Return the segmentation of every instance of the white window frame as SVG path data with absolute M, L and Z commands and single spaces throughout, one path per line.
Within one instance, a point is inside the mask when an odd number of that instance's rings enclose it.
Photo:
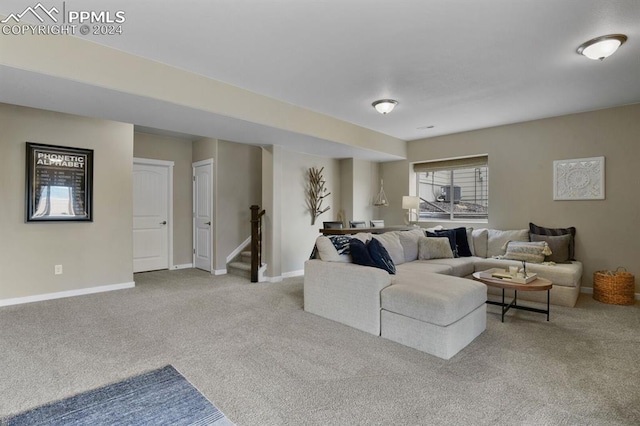
M 415 195 L 420 196 L 420 177 L 422 173 L 438 171 L 440 172 L 447 171 L 451 173 L 449 181 L 450 206 L 448 217 L 438 216 L 426 216 L 426 214 L 418 210 L 418 222 L 463 222 L 488 223 L 489 211 L 488 212 L 489 198 L 489 186 L 488 177 L 489 167 L 488 154 L 479 156 L 455 158 L 416 163 L 412 167 L 415 175 Z M 483 178 L 486 179 L 484 185 L 486 189 L 486 196 L 487 210 L 486 214 L 480 217 L 460 217 L 460 212 L 456 215 L 454 207 L 455 205 L 455 191 L 456 183 L 454 179 L 454 174 L 455 170 L 470 169 L 472 168 L 486 168 L 486 172 Z

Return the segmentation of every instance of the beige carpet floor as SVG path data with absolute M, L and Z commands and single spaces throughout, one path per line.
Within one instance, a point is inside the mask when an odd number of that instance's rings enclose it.
M 255 284 L 233 276 L 215 277 L 195 269 L 137 274 L 135 289 L 0 308 L 0 417 L 166 365 L 173 365 L 236 424 L 243 425 L 640 425 L 640 306 L 618 306 L 602 304 L 583 294 L 575 308 L 552 307 L 550 323 L 542 315 L 524 311 L 510 312 L 501 324 L 498 307 L 489 306 L 487 330 L 449 362 L 302 311 L 303 278 L 290 278 L 281 283 Z

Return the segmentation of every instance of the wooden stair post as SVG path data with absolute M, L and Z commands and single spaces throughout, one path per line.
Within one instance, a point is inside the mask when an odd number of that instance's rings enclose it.
M 258 271 L 262 264 L 261 259 L 261 245 L 262 241 L 261 220 L 262 216 L 265 214 L 265 210 L 261 210 L 259 206 L 255 205 L 250 206 L 251 212 L 251 268 L 250 272 L 251 278 L 251 282 L 258 282 Z

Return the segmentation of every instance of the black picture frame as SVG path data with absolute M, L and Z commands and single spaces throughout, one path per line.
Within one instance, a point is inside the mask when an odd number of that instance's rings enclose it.
M 86 149 L 26 142 L 26 185 L 25 222 L 65 222 L 72 221 L 93 222 L 92 210 L 93 180 L 93 150 Z

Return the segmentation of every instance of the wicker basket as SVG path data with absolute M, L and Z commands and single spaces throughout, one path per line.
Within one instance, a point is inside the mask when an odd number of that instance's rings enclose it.
M 623 268 L 619 268 L 615 271 L 598 271 L 594 273 L 593 288 L 593 298 L 598 301 L 609 304 L 622 305 L 633 305 L 635 302 L 634 298 L 635 284 L 635 278 L 633 274 L 629 273 Z

